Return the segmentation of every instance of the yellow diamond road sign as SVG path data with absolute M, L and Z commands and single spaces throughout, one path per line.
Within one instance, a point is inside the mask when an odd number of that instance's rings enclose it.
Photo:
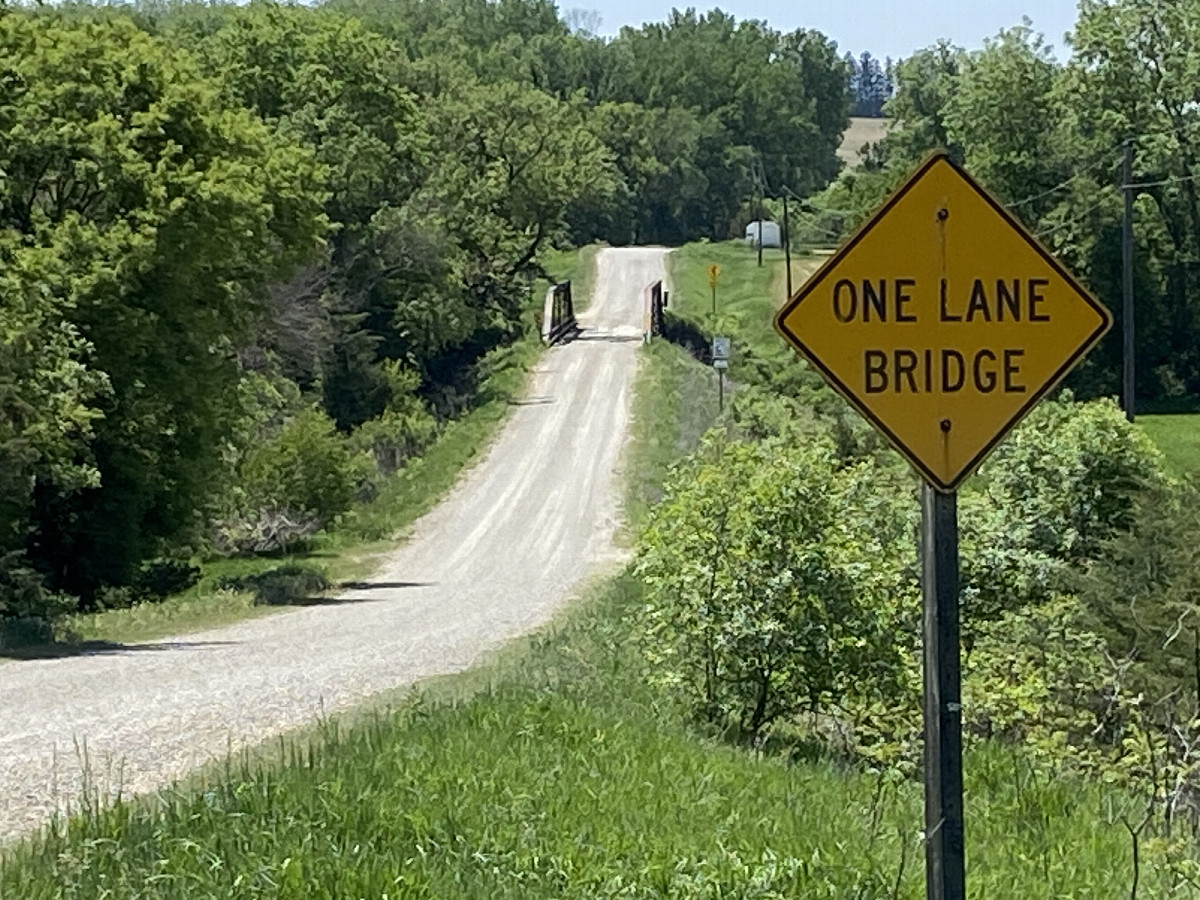
M 1008 431 L 1093 347 L 1111 326 L 1111 314 L 996 201 L 942 152 L 929 158 L 885 204 L 787 303 L 776 317 L 776 329 L 821 371 L 827 380 L 881 430 L 935 487 L 950 491 L 966 478 Z

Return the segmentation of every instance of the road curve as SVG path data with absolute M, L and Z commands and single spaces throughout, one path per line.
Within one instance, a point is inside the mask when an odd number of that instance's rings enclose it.
M 664 275 L 665 250 L 623 249 L 600 252 L 594 298 L 580 318 L 580 339 L 548 351 L 536 371 L 527 397 L 517 405 L 493 447 L 440 506 L 417 523 L 411 536 L 363 588 L 341 595 L 347 603 L 316 606 L 164 641 L 101 654 L 0 664 L 0 841 L 35 827 L 80 795 L 84 749 L 93 790 L 139 794 L 163 786 L 210 760 L 424 677 L 463 669 L 488 650 L 547 621 L 590 573 L 620 558 L 614 540 L 620 517 L 617 467 L 627 433 L 645 286 Z

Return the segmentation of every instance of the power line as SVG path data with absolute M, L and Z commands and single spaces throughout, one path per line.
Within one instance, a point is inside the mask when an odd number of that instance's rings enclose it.
M 1059 223 L 1051 227 L 1040 230 L 1034 234 L 1039 240 L 1044 239 L 1069 227 L 1081 224 L 1085 218 L 1109 202 L 1109 198 L 1105 198 L 1073 216 L 1071 219 Z
M 1200 173 L 1187 176 L 1171 176 L 1165 179 L 1149 182 L 1134 183 L 1120 186 L 1123 189 L 1134 189 L 1134 190 L 1180 183 L 1194 181 L 1200 178 Z
M 1010 209 L 1019 207 L 1043 198 L 1063 189 L 1078 179 L 1093 172 L 1103 164 L 1111 164 L 1111 159 L 1117 151 L 1117 147 L 1097 154 L 1092 161 L 1084 165 L 1082 169 L 1076 172 L 1055 186 L 1013 203 L 1007 204 Z

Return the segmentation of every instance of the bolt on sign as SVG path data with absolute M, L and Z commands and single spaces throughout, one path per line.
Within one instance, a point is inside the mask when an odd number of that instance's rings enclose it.
M 946 492 L 957 487 L 1016 423 L 1093 347 L 1111 326 L 1111 314 L 991 196 L 943 152 L 932 155 L 883 206 L 791 299 L 775 318 L 778 331 L 896 446 L 933 486 Z

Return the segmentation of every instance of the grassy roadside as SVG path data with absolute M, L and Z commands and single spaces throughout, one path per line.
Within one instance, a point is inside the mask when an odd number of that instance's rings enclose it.
M 732 378 L 737 371 L 737 345 L 753 349 L 755 353 L 776 353 L 782 360 L 792 353 L 775 333 L 770 313 L 783 302 L 783 253 L 779 250 L 764 250 L 764 265 L 760 268 L 756 265 L 757 252 L 739 241 L 689 244 L 670 255 L 670 267 L 672 289 L 670 307 L 674 314 L 702 325 L 711 333 L 722 333 L 735 336 L 735 350 L 730 372 Z M 712 292 L 709 286 L 708 267 L 714 264 L 721 266 L 717 289 L 716 316 L 712 312 Z
M 131 608 L 68 616 L 55 625 L 56 643 L 47 647 L 37 634 L 0 633 L 0 657 L 21 658 L 70 653 L 76 644 L 140 642 L 213 627 L 294 608 L 286 604 L 257 606 L 251 593 L 221 588 L 226 579 L 257 575 L 292 565 L 319 570 L 332 585 L 364 577 L 395 543 L 395 538 L 440 500 L 491 441 L 527 382 L 527 373 L 540 356 L 541 344 L 532 332 L 512 346 L 495 351 L 489 359 L 490 374 L 481 387 L 482 402 L 459 419 L 449 422 L 429 450 L 386 481 L 374 502 L 358 506 L 332 528 L 316 536 L 305 551 L 292 554 L 204 560 L 201 580 L 188 590 L 158 602 L 137 604 Z M 594 277 L 596 245 L 577 250 L 548 252 L 542 262 L 552 280 L 573 279 L 576 295 L 586 302 Z M 531 285 L 531 306 L 538 309 L 549 282 L 541 281 Z M 370 540 L 365 535 L 389 534 L 386 540 Z
M 552 629 L 507 650 L 482 669 L 439 681 L 394 713 L 372 713 L 354 727 L 325 722 L 312 740 L 284 744 L 282 766 L 259 755 L 232 761 L 201 787 L 164 794 L 159 799 L 90 812 L 61 830 L 10 851 L 0 866 L 0 896 L 154 898 L 262 897 L 519 898 L 919 898 L 923 872 L 919 784 L 882 778 L 825 761 L 787 760 L 740 751 L 691 732 L 669 700 L 646 685 L 634 626 L 641 599 L 639 584 L 624 576 L 606 585 Z M 1128 898 L 1131 847 L 1120 816 L 1136 822 L 1141 809 L 1097 786 L 1033 776 L 1011 754 L 986 748 L 970 754 L 967 767 L 968 843 L 972 895 L 1002 900 L 1035 897 Z M 625 463 L 635 511 L 652 501 L 663 471 L 703 420 L 692 391 L 704 388 L 703 368 L 663 341 L 643 354 L 635 403 L 634 442 Z M 1142 846 L 1141 897 L 1167 896 L 1171 881 L 1163 848 Z
M 1158 446 L 1163 453 L 1170 471 L 1179 476 L 1200 473 L 1200 413 L 1178 413 L 1180 414 L 1138 415 L 1136 421 Z

